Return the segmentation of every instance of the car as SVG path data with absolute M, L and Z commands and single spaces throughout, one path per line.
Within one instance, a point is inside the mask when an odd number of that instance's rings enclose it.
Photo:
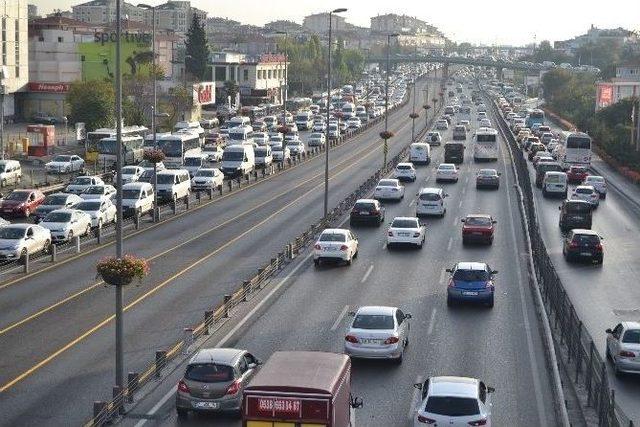
M 434 215 L 444 217 L 446 210 L 445 198 L 449 196 L 442 188 L 421 188 L 417 194 L 416 209 L 416 218 L 425 215 Z
M 84 170 L 85 165 L 85 161 L 81 157 L 77 155 L 57 155 L 50 161 L 45 164 L 45 173 L 56 173 L 61 174 L 66 173 L 70 173 Z
M 440 163 L 436 170 L 436 182 L 449 181 L 458 182 L 459 177 L 459 173 L 458 169 L 455 164 L 451 163 Z
M 586 201 L 580 200 L 566 200 L 557 208 L 560 210 L 559 223 L 559 227 L 563 233 L 574 228 L 590 229 L 592 225 L 592 205 Z
M 314 246 L 313 257 L 315 266 L 319 266 L 322 261 L 344 261 L 347 265 L 351 265 L 353 258 L 357 257 L 358 253 L 358 242 L 357 238 L 350 230 L 336 228 L 332 229 L 325 229 L 320 235 Z
M 491 120 L 487 118 L 484 118 L 479 121 L 479 127 L 485 127 L 490 128 L 492 125 Z
M 54 210 L 64 208 L 73 208 L 82 201 L 82 198 L 75 194 L 59 193 L 54 193 L 46 196 L 42 203 L 35 209 L 34 214 L 36 221 L 38 221 L 45 217 L 48 213 Z
M 597 208 L 599 204 L 600 196 L 593 186 L 587 185 L 580 185 L 576 187 L 571 195 L 570 200 L 582 200 L 590 203 L 592 207 Z
M 405 189 L 398 179 L 381 179 L 376 186 L 373 194 L 373 198 L 379 200 L 400 200 L 404 198 Z
M 142 174 L 139 176 L 138 180 L 133 182 L 141 182 L 153 184 L 155 172 L 152 170 L 144 170 Z
M 487 188 L 499 189 L 500 183 L 500 179 L 501 173 L 494 169 L 480 169 L 476 175 L 476 189 Z
M 126 166 L 122 168 L 122 181 L 123 185 L 130 182 L 136 182 L 140 177 L 144 171 L 144 168 L 137 166 Z
M 315 121 L 312 127 L 312 132 L 325 132 L 326 128 L 326 124 L 324 120 L 320 121 Z
M 201 155 L 184 157 L 183 166 L 180 168 L 188 171 L 190 177 L 192 178 L 196 171 L 201 168 L 206 166 L 206 161 L 207 156 L 200 154 Z
M 91 227 L 96 228 L 101 228 L 105 225 L 116 222 L 117 209 L 114 203 L 109 199 L 98 200 L 100 199 L 96 199 L 92 200 L 85 200 L 72 207 L 88 214 L 91 219 Z
M 452 306 L 457 302 L 477 302 L 485 304 L 492 308 L 494 304 L 494 296 L 495 288 L 493 276 L 499 272 L 491 269 L 487 263 L 481 262 L 458 262 L 454 267 L 446 270 L 450 275 L 447 290 L 447 305 Z
M 612 329 L 606 329 L 606 355 L 612 364 L 614 369 L 615 376 L 622 376 L 622 374 L 631 373 L 637 374 L 640 373 L 640 322 L 634 321 L 624 321 L 619 323 Z
M 286 141 L 286 146 L 290 151 L 291 156 L 296 156 L 304 154 L 306 150 L 304 143 L 299 139 L 294 140 Z
M 483 243 L 490 245 L 493 243 L 495 232 L 495 224 L 498 222 L 489 215 L 485 214 L 470 214 L 461 220 L 462 224 L 462 240 L 463 244 L 474 242 Z
M 482 120 L 487 119 L 487 116 L 486 111 L 480 111 L 480 108 L 478 108 L 477 119 L 478 123 L 479 122 Z
M 465 125 L 460 124 L 455 126 L 454 126 L 452 134 L 453 136 L 453 140 L 466 140 L 467 129 Z
M 581 259 L 588 259 L 597 264 L 603 264 L 604 249 L 602 243 L 602 237 L 595 231 L 588 229 L 573 229 L 568 232 L 563 241 L 563 254 L 566 261 L 570 262 Z
M 261 360 L 245 350 L 230 348 L 204 348 L 197 351 L 188 362 L 183 376 L 178 383 L 176 394 L 176 410 L 179 418 L 184 419 L 188 417 L 189 412 L 229 412 L 237 414 L 241 412 L 243 405 L 243 393 L 244 389 L 259 370 L 262 364 Z
M 224 179 L 224 174 L 217 168 L 201 168 L 196 172 L 191 180 L 191 186 L 192 190 L 196 191 L 207 190 L 217 190 L 222 187 Z
M 542 162 L 555 162 L 555 160 L 548 151 L 538 151 L 533 157 L 532 161 L 533 167 L 537 169 L 538 164 Z
M 6 226 L 0 227 L 0 260 L 5 261 L 19 261 L 24 262 L 27 256 L 35 255 L 40 252 L 49 253 L 51 242 L 51 235 L 49 230 L 38 225 L 32 224 L 12 224 Z
M 269 140 L 269 134 L 263 131 L 256 131 L 258 132 L 253 132 L 250 136 L 256 144 L 261 145 L 265 145 L 267 144 Z M 266 124 L 264 127 L 265 131 L 266 129 Z
M 442 137 L 440 133 L 440 132 L 435 131 L 431 131 L 427 133 L 427 134 L 424 141 L 430 144 L 430 146 L 440 146 L 442 142 Z
M 33 122 L 39 124 L 55 125 L 58 121 L 57 118 L 44 112 L 36 112 L 32 117 Z
M 0 201 L 0 214 L 4 216 L 21 216 L 27 218 L 31 215 L 44 200 L 45 196 L 40 190 L 32 189 L 16 189 Z
M 275 142 L 271 143 L 273 162 L 283 162 L 289 160 L 291 157 L 290 147 L 286 146 L 285 145 L 283 149 L 283 144 Z
M 353 358 L 394 360 L 397 364 L 402 363 L 404 351 L 409 343 L 410 322 L 411 314 L 405 313 L 397 307 L 383 306 L 362 306 L 355 312 L 349 313 L 353 318 L 346 329 L 344 343 L 344 353 Z
M 65 193 L 79 194 L 84 192 L 88 188 L 92 186 L 101 185 L 105 184 L 101 177 L 97 176 L 79 176 L 74 178 L 65 189 Z
M 355 203 L 350 213 L 350 225 L 371 224 L 378 226 L 384 222 L 385 216 L 385 209 L 378 200 L 372 199 L 358 199 Z
M 51 240 L 55 242 L 64 242 L 72 240 L 74 236 L 84 236 L 90 234 L 92 223 L 90 215 L 83 211 L 76 209 L 58 209 L 47 214 L 39 225 L 47 229 L 51 232 Z
M 567 173 L 568 177 L 569 183 L 582 183 L 589 174 L 588 169 L 583 166 L 570 166 L 570 167 Z
M 598 192 L 600 198 L 605 199 L 607 192 L 607 186 L 605 178 L 601 176 L 593 175 L 587 175 L 582 182 L 582 185 L 586 185 L 591 186 Z
M 435 128 L 438 130 L 448 130 L 449 126 L 449 124 L 447 120 L 443 119 L 440 119 L 436 121 Z
M 160 171 L 166 169 L 165 165 L 162 161 L 155 164 L 147 160 L 143 160 L 137 165 L 142 168 L 146 171 L 153 171 L 155 170 L 159 172 Z
M 393 177 L 401 181 L 409 181 L 414 182 L 416 179 L 416 170 L 413 163 L 407 162 L 402 162 L 397 164 L 394 170 Z
M 422 393 L 414 418 L 414 427 L 420 427 L 426 425 L 438 425 L 454 427 L 483 426 L 491 426 L 491 415 L 492 405 L 491 396 L 495 389 L 487 386 L 481 380 L 467 377 L 440 376 L 427 378 L 423 383 L 413 384 Z
M 394 246 L 406 244 L 415 246 L 420 249 L 423 247 L 426 236 L 426 226 L 420 223 L 419 219 L 416 217 L 395 217 L 388 228 L 386 241 L 388 250 Z
M 528 149 L 528 156 L 527 156 L 529 161 L 533 161 L 533 159 L 536 154 L 537 153 L 541 151 L 546 155 L 549 153 L 546 151 L 546 148 L 542 143 L 536 142 L 531 144 L 530 145 Z
M 106 184 L 101 185 L 96 185 L 88 187 L 86 190 L 79 194 L 79 197 L 85 200 L 92 200 L 96 199 L 101 200 L 110 199 L 116 195 L 116 189 L 112 185 Z
M 219 162 L 222 160 L 223 150 L 222 146 L 218 144 L 207 144 L 202 148 L 202 153 L 206 158 L 207 162 Z
M 362 123 L 360 119 L 356 117 L 352 117 L 347 120 L 347 122 L 348 128 L 352 130 L 356 130 L 360 128 L 362 125 Z
M 307 143 L 309 147 L 320 146 L 324 146 L 325 144 L 325 137 L 324 133 L 318 132 L 312 132 L 309 136 L 307 142 Z

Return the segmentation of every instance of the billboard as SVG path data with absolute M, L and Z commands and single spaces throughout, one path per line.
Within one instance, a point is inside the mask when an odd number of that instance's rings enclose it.
M 96 33 L 92 39 L 77 44 L 77 52 L 80 56 L 82 80 L 86 81 L 93 80 L 100 80 L 113 77 L 115 71 L 116 45 L 115 38 L 108 33 Z M 123 75 L 141 74 L 148 75 L 153 57 L 151 49 L 151 38 L 142 33 L 136 37 L 128 33 L 123 33 L 121 40 L 121 62 Z
M 215 82 L 201 82 L 199 83 L 193 84 L 193 105 L 207 105 L 215 103 Z
M 607 107 L 614 103 L 614 88 L 612 84 L 608 83 L 597 83 L 597 89 L 596 110 Z

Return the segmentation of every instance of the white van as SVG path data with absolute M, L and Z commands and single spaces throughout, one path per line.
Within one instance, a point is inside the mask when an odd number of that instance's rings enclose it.
M 191 188 L 191 184 L 189 172 L 185 169 L 166 169 L 157 173 L 157 188 L 158 198 L 161 200 L 170 200 L 174 202 L 189 196 Z
M 131 216 L 135 214 L 142 215 L 153 210 L 154 194 L 153 187 L 150 183 L 142 182 L 131 182 L 123 185 L 122 189 L 123 207 L 123 216 Z
M 418 197 L 416 203 L 416 216 L 427 215 L 436 215 L 443 217 L 446 212 L 446 207 L 445 198 L 449 196 L 447 195 L 442 188 L 421 188 L 417 195 Z
M 542 184 L 542 192 L 544 197 L 560 196 L 566 199 L 568 190 L 568 178 L 566 172 L 549 171 L 545 173 Z
M 273 161 L 273 156 L 271 146 L 267 145 L 263 146 L 259 146 L 254 149 L 255 157 L 255 162 L 256 168 L 263 168 L 267 167 L 271 165 Z
M 249 143 L 253 143 L 253 139 L 251 136 L 253 132 L 253 128 L 250 126 L 244 125 L 231 128 L 229 128 L 228 138 L 227 141 L 227 145 L 240 144 Z
M 304 110 L 298 112 L 295 117 L 295 123 L 299 130 L 310 130 L 313 125 L 313 114 L 308 110 Z
M 409 161 L 415 164 L 429 164 L 431 159 L 430 152 L 430 145 L 427 143 L 421 142 L 417 142 L 410 145 L 410 152 Z
M 189 122 L 185 121 L 178 121 L 174 127 L 174 132 L 178 133 L 181 132 L 186 132 L 197 133 L 200 140 L 201 145 L 205 144 L 204 143 L 205 135 L 205 131 L 202 127 L 198 121 Z
M 248 175 L 255 167 L 255 159 L 254 144 L 242 144 L 240 145 L 227 145 L 224 149 L 220 168 L 225 175 L 231 177 Z
M 354 104 L 348 102 L 344 104 L 343 105 L 341 109 L 342 116 L 345 120 L 346 119 L 353 117 L 356 115 L 356 108 Z
M 243 116 L 235 116 L 227 121 L 227 124 L 229 129 L 234 127 L 247 126 L 251 126 L 251 122 L 249 117 Z
M 15 160 L 0 160 L 0 187 L 3 187 L 10 183 L 13 184 L 20 182 L 22 176 L 21 165 L 19 161 Z

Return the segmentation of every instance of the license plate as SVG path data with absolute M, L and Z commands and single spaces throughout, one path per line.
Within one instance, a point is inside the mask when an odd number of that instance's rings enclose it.
M 581 252 L 580 255 L 583 256 L 591 256 L 591 253 L 589 252 Z
M 480 232 L 472 232 L 472 235 L 474 235 L 480 236 L 484 233 Z
M 361 339 L 360 342 L 364 344 L 380 344 L 380 341 L 382 340 L 376 339 L 368 339 L 364 338 L 366 339 Z
M 398 236 L 403 237 L 407 237 L 411 234 L 410 233 L 404 232 L 400 232 L 399 231 Z
M 359 213 L 361 214 L 359 215 L 369 215 L 369 212 L 365 211 L 363 211 Z
M 217 402 L 196 402 L 195 405 L 196 408 L 209 409 L 218 409 L 219 407 L 219 403 Z
M 337 250 L 337 248 L 333 247 L 329 247 L 325 248 L 325 251 L 332 252 L 338 251 Z
M 2 210 L 5 212 L 12 212 L 12 209 L 10 208 L 6 208 Z
M 470 291 L 463 291 L 462 294 L 466 296 L 477 296 L 478 294 L 478 292 Z

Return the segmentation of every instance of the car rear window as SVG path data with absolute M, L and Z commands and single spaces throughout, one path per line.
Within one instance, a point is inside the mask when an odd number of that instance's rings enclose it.
M 439 201 L 441 198 L 439 194 L 437 193 L 424 193 L 419 196 L 420 201 L 421 200 L 426 201 Z
M 623 343 L 640 344 L 640 330 L 627 330 L 624 334 L 622 341 Z
M 397 185 L 396 181 L 394 180 L 380 180 L 378 186 L 396 187 Z
M 453 280 L 468 281 L 483 281 L 490 280 L 490 276 L 488 272 L 484 270 L 467 270 L 457 269 L 453 276 Z
M 353 210 L 366 211 L 371 211 L 376 209 L 376 207 L 374 203 L 366 202 L 355 203 Z
M 346 237 L 344 234 L 340 233 L 322 233 L 319 239 L 319 241 L 326 242 L 344 242 L 346 241 Z
M 573 242 L 574 242 L 581 245 L 589 244 L 593 245 L 601 243 L 600 242 L 600 240 L 598 236 L 594 235 L 577 234 L 573 236 Z
M 586 188 L 578 188 L 574 191 L 579 194 L 590 194 L 594 191 L 592 189 Z
M 429 413 L 447 416 L 457 417 L 462 416 L 469 416 L 479 414 L 479 407 L 476 399 L 450 396 L 430 396 L 427 401 L 425 408 L 425 411 Z
M 210 383 L 225 382 L 232 381 L 234 377 L 233 368 L 227 365 L 207 363 L 201 364 L 192 364 L 188 366 L 185 375 L 185 379 L 193 381 Z
M 397 169 L 400 170 L 410 170 L 411 168 L 411 166 L 407 165 L 397 165 Z
M 392 228 L 417 228 L 419 223 L 415 220 L 411 219 L 394 219 L 391 225 Z
M 565 210 L 569 213 L 583 213 L 590 212 L 591 208 L 588 204 L 584 203 L 566 203 L 565 206 Z
M 386 315 L 357 315 L 354 320 L 352 327 L 360 329 L 394 329 L 394 321 L 392 316 Z
M 482 217 L 467 217 L 465 221 L 465 224 L 471 226 L 490 226 L 492 223 L 490 218 Z

